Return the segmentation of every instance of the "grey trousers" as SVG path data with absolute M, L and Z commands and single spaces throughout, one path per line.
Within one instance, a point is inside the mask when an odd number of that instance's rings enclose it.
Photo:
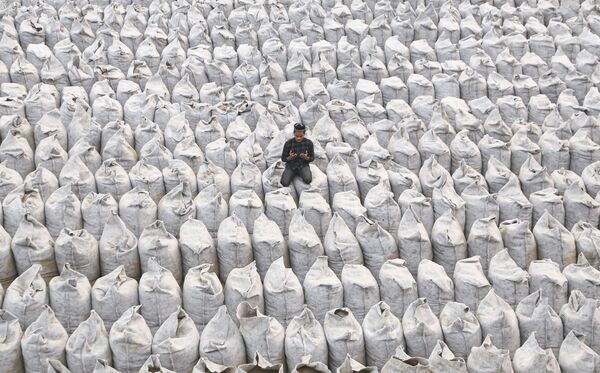
M 310 184 L 312 180 L 312 174 L 309 165 L 305 165 L 297 169 L 293 169 L 288 166 L 285 168 L 281 178 L 281 184 L 285 187 L 289 186 L 296 175 L 300 175 L 303 180 L 306 184 Z

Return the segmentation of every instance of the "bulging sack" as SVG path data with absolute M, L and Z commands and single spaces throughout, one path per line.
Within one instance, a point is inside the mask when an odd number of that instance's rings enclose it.
M 137 248 L 138 242 L 136 236 L 127 227 L 123 221 L 115 211 L 105 224 L 99 243 L 100 265 L 102 275 L 107 275 L 113 271 L 118 267 L 122 265 L 127 275 L 135 279 L 139 279 L 141 272 L 140 260 Z
M 167 319 L 156 332 L 153 338 L 152 347 L 152 353 L 158 355 L 161 365 L 175 372 L 192 373 L 193 369 L 199 358 L 198 343 L 199 345 L 200 335 L 193 321 L 184 310 L 180 309 L 170 315 Z
M 502 235 L 502 239 L 505 247 L 511 257 L 520 268 L 525 269 L 527 268 L 530 262 L 537 259 L 537 247 L 535 237 L 529 228 L 529 223 L 526 221 L 515 219 L 501 222 L 499 228 Z
M 311 310 L 315 317 L 321 324 L 324 322 L 325 314 L 331 309 L 343 307 L 343 287 L 341 282 L 334 272 L 328 267 L 328 256 L 319 256 L 306 274 L 303 284 L 306 306 Z
M 573 373 L 585 371 L 592 371 L 598 367 L 600 363 L 600 356 L 593 350 L 585 344 L 583 335 L 576 331 L 571 331 L 566 337 L 560 348 L 559 362 L 562 372 L 567 373 Z
M 454 300 L 454 283 L 446 273 L 443 267 L 429 260 L 422 260 L 419 266 L 417 280 L 419 296 L 427 299 L 429 307 L 437 317 L 447 302 Z
M 518 176 L 524 193 L 526 197 L 530 197 L 531 193 L 545 189 L 554 187 L 554 183 L 545 167 L 543 167 L 530 155 L 520 168 Z
M 543 349 L 538 343 L 535 332 L 533 332 L 515 353 L 513 359 L 513 368 L 515 373 L 539 372 L 548 373 L 557 373 L 561 371 L 557 360 L 551 349 Z
M 433 252 L 430 239 L 426 229 L 422 222 L 411 206 L 405 211 L 399 226 L 397 239 L 399 248 L 399 257 L 405 258 L 407 267 L 414 277 L 418 271 L 418 267 L 422 260 L 433 260 Z
M 24 371 L 23 359 L 21 351 L 21 340 L 23 332 L 16 316 L 5 310 L 0 310 L 0 327 L 3 331 L 3 340 L 0 344 L 0 350 L 2 353 L 2 358 L 0 358 L 0 369 L 7 371 L 18 373 L 23 373 Z
M 55 257 L 58 268 L 63 268 L 68 262 L 72 269 L 81 273 L 87 277 L 89 281 L 95 281 L 100 275 L 100 267 L 98 243 L 94 237 L 85 230 L 81 230 L 73 231 L 68 228 L 63 228 L 55 243 Z
M 542 258 L 550 259 L 557 263 L 561 269 L 568 265 L 576 262 L 576 246 L 575 239 L 571 233 L 555 218 L 546 211 L 540 218 L 534 227 L 533 232 L 537 247 L 538 256 Z
M 11 238 L 9 234 L 3 229 L 5 228 L 0 227 L 0 285 L 4 290 L 8 287 L 17 276 L 17 271 L 14 260 L 10 245 Z
M 178 283 L 182 283 L 182 272 L 180 251 L 177 240 L 167 229 L 165 225 L 160 219 L 145 227 L 139 238 L 138 243 L 138 251 L 141 267 L 143 274 L 149 270 L 148 264 L 150 258 L 154 258 L 161 266 L 169 270 L 174 276 Z
M 73 371 L 93 371 L 97 361 L 100 359 L 112 364 L 112 354 L 109 343 L 109 335 L 100 316 L 92 310 L 89 318 L 80 324 L 70 336 L 66 345 L 66 358 L 69 368 Z
M 482 341 L 482 333 L 479 321 L 469 307 L 462 303 L 454 302 L 448 302 L 440 314 L 440 320 L 445 342 L 455 355 L 466 359 L 471 352 L 472 348 L 479 346 Z
M 91 294 L 92 308 L 103 321 L 106 328 L 110 331 L 113 325 L 125 311 L 139 303 L 138 288 L 138 284 L 136 280 L 127 276 L 126 271 L 124 266 L 119 266 L 106 275 L 97 279 L 93 285 Z
M 488 191 L 489 188 L 483 176 L 479 171 L 468 165 L 464 162 L 461 162 L 460 167 L 453 172 L 452 177 L 454 185 L 455 190 L 458 194 L 462 194 L 467 187 L 473 184 L 483 187 L 484 190 Z
M 109 341 L 113 357 L 113 365 L 118 371 L 130 373 L 139 372 L 147 359 L 151 355 L 152 343 L 152 333 L 145 320 L 139 313 L 140 306 L 133 306 L 126 310 L 114 324 L 109 334 Z
M 384 302 L 377 302 L 369 311 L 365 317 L 362 325 L 364 336 L 367 364 L 381 369 L 385 364 L 393 355 L 397 348 L 404 348 L 404 336 L 400 319 L 393 314 L 389 306 Z
M 252 237 L 252 246 L 258 272 L 263 280 L 267 271 L 273 262 L 279 258 L 283 258 L 285 264 L 289 264 L 289 256 L 287 247 L 287 243 L 278 225 L 264 214 L 262 214 L 254 221 L 254 229 Z
M 461 197 L 465 203 L 465 235 L 469 238 L 473 226 L 479 219 L 494 218 L 496 226 L 499 219 L 500 212 L 497 197 L 494 193 L 490 194 L 485 187 L 476 182 L 473 182 L 462 191 Z
M 492 342 L 491 337 L 489 334 L 480 346 L 474 347 L 471 352 L 467 361 L 467 367 L 469 372 L 479 373 L 492 372 L 496 372 L 509 373 L 513 372 L 509 350 L 497 348 Z
M 294 317 L 286 329 L 285 338 L 285 346 L 287 367 L 293 366 L 297 368 L 298 364 L 305 363 L 305 357 L 310 357 L 309 360 L 320 364 L 324 364 L 328 362 L 328 347 L 327 342 L 323 328 L 319 322 L 315 318 L 312 312 L 306 306 L 300 315 Z
M 49 285 L 50 305 L 55 311 L 56 318 L 60 321 L 66 331 L 70 334 L 84 321 L 88 318 L 92 307 L 91 298 L 91 286 L 89 280 L 82 274 L 72 269 L 68 262 L 64 267 L 60 275 L 50 280 Z
M 230 367 L 215 363 L 209 360 L 204 358 L 200 358 L 200 359 L 194 368 L 193 373 L 235 373 L 236 369 L 235 367 Z
M 504 222 L 504 221 L 512 219 L 518 219 L 529 222 L 532 220 L 532 216 L 533 206 L 523 193 L 519 185 L 519 180 L 515 177 L 511 177 L 506 183 L 498 192 L 498 201 L 500 212 L 500 221 Z
M 42 372 L 49 368 L 48 359 L 55 359 L 66 365 L 66 358 L 65 349 L 67 342 L 69 336 L 49 306 L 44 307 L 38 318 L 24 331 L 21 341 L 21 347 L 26 373 Z
M 600 290 L 600 271 L 590 265 L 584 254 L 580 253 L 576 264 L 569 264 L 563 271 L 564 276 L 567 278 L 569 286 L 569 292 L 573 292 L 575 289 L 581 291 L 586 297 L 595 298 Z
M 517 316 L 511 306 L 491 289 L 486 296 L 480 303 L 477 309 L 476 315 L 480 323 L 483 335 L 487 336 L 484 341 L 482 347 L 489 346 L 493 344 L 512 353 L 520 346 L 520 340 L 519 329 Z
M 327 166 L 327 177 L 330 193 L 335 196 L 338 192 L 353 191 L 357 194 L 359 194 L 359 187 L 355 177 L 350 167 L 340 154 L 336 154 Z
M 200 220 L 206 227 L 213 238 L 216 238 L 220 224 L 228 217 L 229 211 L 229 207 L 223 193 L 218 185 L 214 183 L 212 183 L 201 189 L 194 201 L 196 213 L 196 219 Z
M 246 362 L 246 353 L 243 338 L 238 328 L 229 315 L 225 306 L 221 306 L 215 315 L 208 323 L 202 332 L 199 345 L 200 357 L 208 359 L 218 364 L 228 366 L 237 366 Z
M 542 259 L 530 263 L 528 271 L 530 276 L 530 293 L 534 293 L 535 289 L 539 289 L 547 300 L 549 305 L 558 313 L 561 309 L 563 305 L 567 303 L 568 297 L 568 283 L 567 279 L 562 273 L 558 264 L 549 259 Z
M 362 204 L 358 195 L 350 190 L 346 192 L 339 192 L 333 196 L 333 200 L 331 204 L 332 210 L 340 215 L 344 220 L 352 232 L 355 232 L 357 223 L 358 223 L 360 217 L 364 215 L 367 211 L 365 207 Z
M 254 222 L 261 214 L 265 212 L 264 205 L 263 203 L 256 193 L 252 190 L 240 190 L 232 195 L 229 201 L 229 211 L 230 215 L 235 213 L 244 224 L 249 234 L 253 233 Z
M 429 362 L 427 358 L 417 357 L 412 357 L 407 354 L 402 348 L 398 348 L 395 354 L 388 360 L 380 372 L 385 373 L 389 373 L 393 372 L 404 373 L 420 372 L 425 373 L 431 373 L 432 371 Z
M 541 290 L 538 290 L 523 299 L 516 308 L 516 313 L 519 323 L 519 328 L 521 336 L 521 343 L 523 344 L 531 334 L 535 334 L 538 342 L 543 349 L 550 349 L 557 355 L 563 340 L 563 326 L 562 321 L 556 312 L 549 306 L 547 298 L 543 297 Z
M 565 227 L 571 230 L 573 226 L 580 221 L 587 221 L 597 227 L 600 217 L 600 203 L 594 199 L 579 185 L 573 183 L 568 187 L 564 193 L 565 219 Z
M 217 254 L 219 261 L 219 275 L 222 282 L 225 282 L 229 274 L 233 268 L 240 268 L 250 264 L 253 260 L 253 255 L 250 236 L 242 220 L 234 213 L 231 216 L 222 221 L 219 227 L 217 237 Z
M 353 359 L 350 355 L 347 355 L 344 361 L 340 367 L 336 371 L 336 373 L 372 373 L 377 372 L 377 367 L 373 366 L 369 366 L 367 367 Z
M 390 188 L 384 183 L 381 183 L 371 189 L 365 198 L 365 202 L 364 204 L 369 218 L 377 222 L 385 230 L 394 235 L 397 233 L 397 228 L 401 218 L 400 209 L 394 198 L 394 195 Z
M 369 309 L 380 301 L 380 295 L 378 283 L 369 270 L 365 266 L 354 264 L 346 264 L 342 270 L 341 279 L 344 291 L 344 306 L 351 310 L 353 315 L 360 324 L 363 320 Z
M 393 259 L 385 262 L 381 267 L 378 278 L 381 300 L 389 306 L 391 311 L 396 317 L 401 318 L 409 304 L 416 300 L 418 297 L 417 283 L 407 267 L 406 262 L 402 259 Z
M 107 194 L 89 193 L 81 202 L 81 212 L 83 220 L 83 227 L 98 240 L 100 240 L 104 227 L 110 217 L 118 212 L 118 204 L 111 195 Z
M 325 253 L 329 259 L 329 265 L 339 278 L 343 269 L 346 264 L 363 264 L 363 257 L 361 248 L 355 236 L 338 213 L 334 213 L 330 222 L 329 227 L 323 241 Z
M 190 269 L 187 273 L 183 284 L 182 297 L 183 308 L 185 309 L 196 325 L 197 329 L 201 333 L 210 320 L 213 318 L 220 306 L 225 304 L 223 288 L 217 274 L 212 270 L 212 266 L 208 263 L 204 263 Z
M 148 357 L 148 358 L 138 372 L 143 373 L 157 372 L 162 373 L 176 373 L 173 371 L 163 367 L 159 357 L 158 355 L 152 355 Z
M 225 301 L 230 317 L 238 324 L 236 314 L 238 306 L 243 302 L 247 302 L 262 311 L 264 311 L 264 306 L 263 285 L 256 269 L 256 264 L 253 262 L 244 267 L 232 269 L 225 283 L 224 289 Z
M 182 267 L 182 271 L 184 275 L 188 273 L 190 269 L 205 263 L 211 265 L 214 271 L 218 273 L 218 265 L 217 250 L 213 239 L 205 224 L 201 221 L 190 217 L 187 221 L 182 224 L 179 233 L 179 249 L 181 253 Z
M 134 233 L 136 237 L 139 237 L 145 228 L 157 220 L 157 206 L 150 196 L 148 192 L 136 187 L 122 196 L 119 202 L 119 215 L 127 227 L 129 229 Z
M 356 233 L 356 237 L 361 247 L 365 266 L 369 269 L 375 278 L 379 278 L 379 272 L 381 267 L 385 261 L 394 259 L 398 257 L 398 249 L 396 241 L 394 238 L 398 234 L 393 235 L 376 222 L 364 217 L 361 222 L 357 225 Z
M 48 198 L 45 203 L 45 215 L 53 218 L 47 220 L 46 225 L 51 236 L 56 239 L 59 235 L 62 229 L 65 228 L 72 230 L 78 230 L 83 228 L 83 220 L 81 210 L 81 203 L 77 197 L 72 191 L 71 185 L 67 184 L 53 192 Z
M 438 319 L 429 306 L 426 298 L 419 298 L 412 303 L 408 307 L 402 318 L 402 325 L 406 342 L 407 352 L 412 356 L 419 356 L 417 357 L 429 356 L 433 350 L 438 340 L 443 340 L 443 333 Z
M 339 308 L 328 311 L 326 315 L 323 327 L 329 352 L 329 357 L 328 361 L 330 370 L 334 370 L 340 367 L 344 361 L 347 355 L 362 364 L 366 363 L 365 349 L 363 333 L 362 327 L 348 308 Z
M 435 221 L 431 235 L 431 241 L 433 248 L 433 260 L 442 266 L 449 276 L 453 276 L 456 262 L 467 257 L 467 244 L 462 227 L 451 210 L 447 210 Z
M 267 193 L 264 199 L 266 208 L 265 212 L 268 217 L 277 223 L 282 233 L 287 237 L 289 230 L 291 221 L 294 212 L 297 208 L 294 197 L 289 188 L 284 188 Z
M 511 258 L 507 250 L 505 249 L 495 255 L 490 262 L 490 266 L 488 274 L 489 279 L 496 293 L 504 299 L 511 307 L 515 308 L 519 302 L 529 294 L 529 274 L 518 266 L 515 261 Z
M 54 252 L 54 241 L 44 225 L 29 214 L 25 214 L 20 222 L 17 230 L 14 234 L 11 243 L 11 247 L 18 273 L 22 274 L 34 264 L 40 264 L 42 277 L 47 281 L 58 275 Z
M 454 277 L 454 288 L 456 301 L 466 304 L 470 309 L 475 310 L 481 301 L 487 294 L 491 288 L 491 286 L 484 272 L 478 256 L 474 256 L 469 258 L 461 260 L 457 262 Z
M 579 222 L 573 226 L 571 233 L 575 239 L 576 247 L 578 253 L 583 253 L 593 267 L 600 268 L 600 252 L 595 248 L 597 247 L 596 242 L 600 243 L 600 230 L 587 222 Z
M 100 359 L 96 361 L 95 366 L 93 371 L 91 372 L 94 373 L 113 373 L 117 372 L 118 373 L 118 371 L 111 367 L 111 363 Z
M 454 354 L 443 341 L 438 341 L 434 349 L 429 357 L 429 361 L 433 371 L 437 371 L 461 373 L 467 372 L 467 368 L 466 363 L 464 359 L 460 357 L 456 357 Z
M 96 185 L 99 193 L 110 193 L 118 201 L 122 195 L 132 189 L 130 179 L 128 173 L 113 157 L 103 162 L 99 169 L 95 172 Z
M 182 224 L 186 222 L 188 219 L 196 216 L 195 205 L 192 196 L 192 190 L 186 182 L 183 182 L 170 190 L 158 203 L 158 219 L 163 222 L 167 231 L 175 237 L 179 237 L 179 234 Z
M 42 267 L 38 264 L 34 264 L 14 280 L 6 290 L 2 308 L 14 315 L 19 321 L 21 328 L 25 329 L 35 321 L 42 312 L 45 305 L 49 305 L 49 300 L 48 289 L 45 281 L 42 276 Z
M 266 314 L 275 317 L 285 328 L 293 318 L 302 312 L 304 303 L 304 295 L 302 286 L 295 274 L 290 268 L 286 268 L 284 264 L 283 258 L 279 258 L 271 264 L 265 276 L 264 287 L 265 308 Z
M 286 361 L 285 352 L 285 329 L 274 317 L 263 315 L 257 307 L 253 307 L 247 302 L 243 302 L 238 305 L 236 316 L 240 324 L 240 332 L 243 338 L 246 348 L 246 360 L 251 362 L 254 357 L 250 354 L 254 352 L 273 364 L 279 364 L 284 366 Z
M 141 276 L 139 284 L 139 294 L 140 304 L 142 305 L 141 314 L 148 323 L 149 328 L 154 332 L 160 327 L 167 318 L 181 306 L 182 302 L 182 298 L 181 289 L 172 273 L 166 268 L 161 266 L 156 258 L 153 257 L 148 260 L 148 270 Z
M 241 372 L 271 372 L 284 373 L 284 364 L 278 364 L 272 363 L 266 359 L 257 351 L 251 362 L 253 363 L 244 364 L 239 366 L 238 369 Z
M 331 205 L 325 200 L 316 187 L 311 187 L 302 193 L 299 198 L 299 208 L 304 210 L 304 216 L 307 222 L 312 225 L 318 237 L 322 240 L 325 235 L 332 217 Z
M 17 187 L 10 192 L 2 202 L 3 213 L 5 216 L 5 228 L 11 235 L 15 234 L 22 219 L 26 214 L 30 214 L 36 219 L 45 224 L 44 203 L 42 193 L 34 186 L 27 182 Z M 55 190 L 48 191 L 49 194 Z
M 548 188 L 531 194 L 529 199 L 533 206 L 533 219 L 532 224 L 536 224 L 543 214 L 547 211 L 562 224 L 564 224 L 565 218 L 565 213 L 563 197 L 560 193 L 558 189 L 552 188 Z
M 292 269 L 300 281 L 303 282 L 308 272 L 319 256 L 324 255 L 324 249 L 320 239 L 317 235 L 314 228 L 305 218 L 301 209 L 298 209 L 294 214 L 291 224 L 291 228 L 289 233 L 288 244 L 290 264 Z
M 303 371 L 318 373 L 326 373 L 330 372 L 330 371 L 326 364 L 322 363 L 320 360 L 312 359 L 312 355 L 306 355 L 302 358 L 301 362 L 296 365 L 291 372 L 296 373 Z
M 153 200 L 158 203 L 165 193 L 165 187 L 162 173 L 159 168 L 150 163 L 147 159 L 142 158 L 133 166 L 129 172 L 130 181 L 133 188 L 139 188 L 148 192 Z
M 568 334 L 574 330 L 578 331 L 583 334 L 585 343 L 597 353 L 600 351 L 600 339 L 597 333 L 597 324 L 600 319 L 600 307 L 599 309 L 597 299 L 587 298 L 578 290 L 573 290 L 570 295 L 568 303 L 563 306 L 560 311 L 560 316 L 563 323 L 564 334 Z

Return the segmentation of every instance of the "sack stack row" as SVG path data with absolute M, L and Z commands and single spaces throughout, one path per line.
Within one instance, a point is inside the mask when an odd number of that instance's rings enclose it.
M 597 298 L 598 289 L 589 285 L 600 277 L 582 254 L 579 263 L 567 266 L 562 274 L 556 263 L 549 259 L 532 261 L 527 272 L 520 269 L 504 249 L 492 257 L 487 279 L 477 256 L 458 261 L 453 280 L 448 276 L 442 266 L 426 259 L 420 263 L 416 281 L 403 259 L 388 259 L 380 268 L 378 280 L 364 265 L 344 264 L 339 280 L 325 255 L 317 258 L 302 283 L 281 257 L 272 262 L 262 280 L 255 263 L 232 269 L 223 286 L 209 263 L 190 268 L 181 287 L 172 271 L 158 264 L 158 258 L 151 257 L 139 282 L 128 276 L 123 265 L 96 280 L 92 286 L 87 277 L 66 264 L 62 272 L 47 285 L 43 278 L 41 265 L 34 264 L 13 282 L 6 291 L 0 317 L 0 326 L 7 331 L 1 346 L 6 353 L 0 360 L 3 371 L 18 372 L 54 371 L 56 364 L 62 367 L 57 372 L 106 372 L 105 364 L 123 372 L 153 372 L 149 366 L 163 366 L 166 372 L 218 372 L 228 369 L 255 369 L 244 364 L 266 364 L 271 370 L 298 371 L 303 364 L 317 364 L 320 372 L 359 372 L 367 365 L 375 372 L 410 372 L 414 364 L 429 372 L 527 372 L 542 363 L 546 372 L 574 372 L 578 369 L 593 369 L 600 361 L 600 310 Z
M 434 0 L 294 0 L 272 1 L 224 0 L 23 0 L 0 5 L 0 372 L 22 373 L 243 372 L 353 373 L 454 372 L 595 372 L 600 364 L 600 65 L 600 6 L 593 0 Z M 303 123 L 316 151 L 310 186 L 298 179 L 283 189 L 281 151 L 297 122 Z

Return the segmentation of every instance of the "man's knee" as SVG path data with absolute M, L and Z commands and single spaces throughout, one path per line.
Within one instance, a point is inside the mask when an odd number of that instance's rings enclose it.
M 282 174 L 280 182 L 282 186 L 287 187 L 291 184 L 292 181 L 295 174 L 293 171 L 286 167 L 286 168 Z
M 283 187 L 288 187 L 291 183 L 291 178 L 289 177 L 285 177 L 288 175 L 282 175 L 280 182 Z
M 312 174 L 309 167 L 305 167 L 302 171 L 302 176 L 303 180 L 306 184 L 310 184 L 312 181 Z

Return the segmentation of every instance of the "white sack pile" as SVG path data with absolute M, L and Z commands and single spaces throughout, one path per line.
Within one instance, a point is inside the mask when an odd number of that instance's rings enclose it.
M 599 372 L 600 352 L 600 3 L 595 0 L 294 0 L 272 1 L 232 0 L 25 0 L 0 3 L 0 373 L 106 373 L 110 372 L 245 373 L 376 373 Z M 311 186 L 297 178 L 289 188 L 281 188 L 283 146 L 298 121 L 304 124 L 315 149 Z

